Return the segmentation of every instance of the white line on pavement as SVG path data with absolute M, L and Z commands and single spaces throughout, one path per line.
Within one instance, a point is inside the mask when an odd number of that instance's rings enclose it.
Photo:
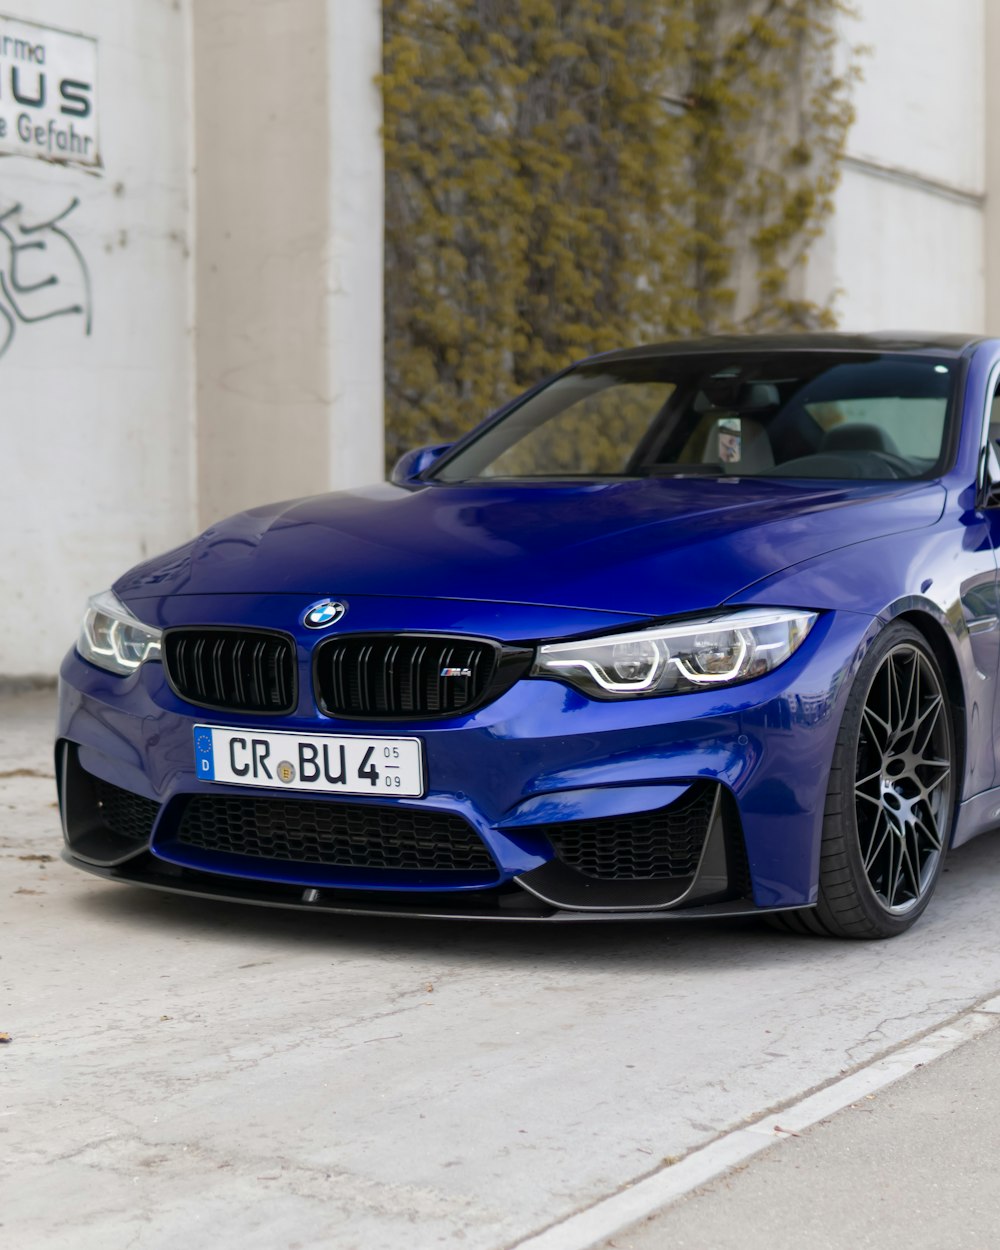
M 795 1103 L 768 1113 L 749 1125 L 731 1131 L 618 1192 L 516 1244 L 511 1250 L 588 1250 L 779 1142 L 785 1135 L 796 1134 L 941 1057 L 975 1037 L 1000 1025 L 1000 995 L 977 1005 L 955 1021 L 839 1079 Z

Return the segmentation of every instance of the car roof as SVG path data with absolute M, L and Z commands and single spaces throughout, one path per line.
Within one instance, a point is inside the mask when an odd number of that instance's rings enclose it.
M 719 353 L 769 353 L 791 351 L 909 353 L 918 352 L 951 356 L 958 356 L 988 340 L 982 335 L 955 333 L 897 332 L 872 333 L 818 332 L 787 334 L 758 334 L 715 336 L 675 340 L 627 349 L 608 352 L 588 358 L 589 361 L 620 361 L 662 356 Z

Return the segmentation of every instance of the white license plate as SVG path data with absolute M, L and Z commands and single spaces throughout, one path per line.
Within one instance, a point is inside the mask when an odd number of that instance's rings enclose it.
M 363 795 L 389 794 L 404 797 L 420 797 L 425 793 L 421 740 L 412 738 L 317 735 L 198 725 L 194 726 L 195 767 L 200 780 L 312 792 Z

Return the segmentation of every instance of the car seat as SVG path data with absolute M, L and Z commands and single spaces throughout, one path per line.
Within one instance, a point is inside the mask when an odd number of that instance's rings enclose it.
M 866 423 L 844 423 L 833 427 L 824 434 L 818 449 L 820 453 L 836 453 L 856 451 L 874 451 L 900 455 L 898 448 L 890 436 L 877 425 Z

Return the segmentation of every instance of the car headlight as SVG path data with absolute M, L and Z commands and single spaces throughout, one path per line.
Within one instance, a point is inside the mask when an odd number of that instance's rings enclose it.
M 124 675 L 132 673 L 146 660 L 160 658 L 161 632 L 138 621 L 110 590 L 89 599 L 76 648 L 82 657 L 97 666 L 113 673 Z
M 681 693 L 744 682 L 770 672 L 789 658 L 805 639 L 818 615 L 802 610 L 753 609 L 695 618 L 676 624 L 570 642 L 540 645 L 530 676 L 559 678 L 591 696 L 604 699 Z

